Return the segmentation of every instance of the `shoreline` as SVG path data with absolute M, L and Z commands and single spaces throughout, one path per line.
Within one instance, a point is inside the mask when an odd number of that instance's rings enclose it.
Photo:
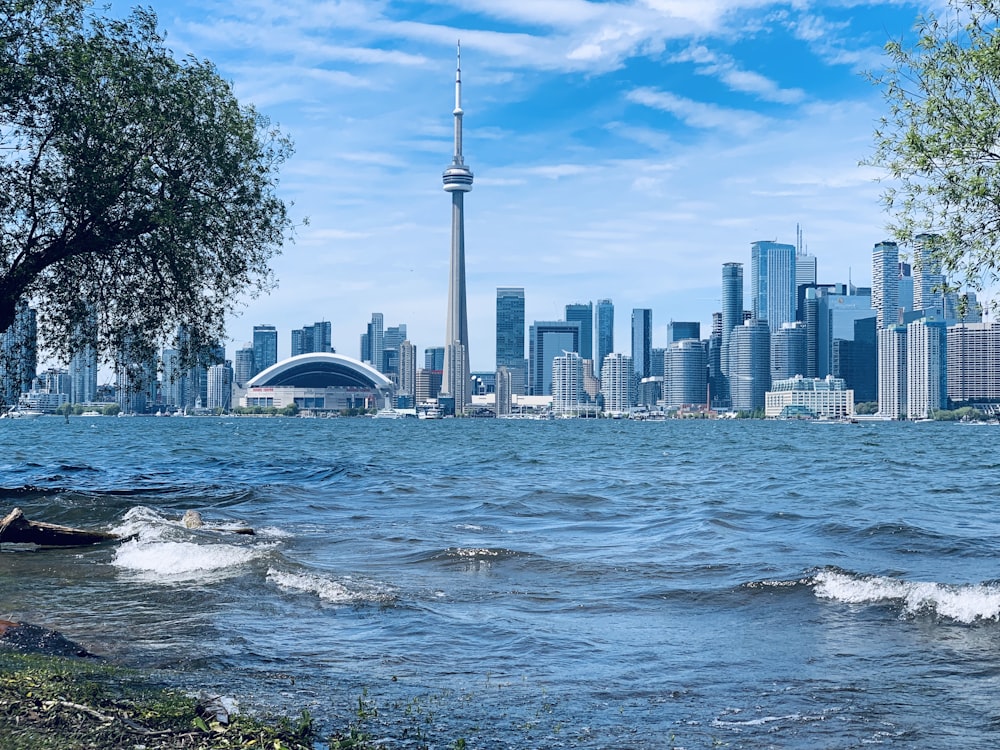
M 321 739 L 307 710 L 297 718 L 234 712 L 228 699 L 202 693 L 195 697 L 158 678 L 155 672 L 119 664 L 93 654 L 54 631 L 29 624 L 0 620 L 0 747 L 16 747 L 20 750 L 71 750 L 82 748 L 165 750 L 169 748 L 212 750 L 267 747 L 276 750 L 345 750 L 370 748 L 366 736 L 353 726 L 344 733 Z

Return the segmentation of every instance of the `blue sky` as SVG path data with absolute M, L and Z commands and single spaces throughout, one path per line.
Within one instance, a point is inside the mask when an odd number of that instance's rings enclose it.
M 494 367 L 496 287 L 524 286 L 527 322 L 562 318 L 565 304 L 610 297 L 616 305 L 616 350 L 628 352 L 631 308 L 653 308 L 654 346 L 664 346 L 669 320 L 698 320 L 705 336 L 718 305 L 721 267 L 727 260 L 749 264 L 750 243 L 764 238 L 793 243 L 799 223 L 809 252 L 818 257 L 820 282 L 871 283 L 870 249 L 887 235 L 875 170 L 857 164 L 871 152 L 871 132 L 883 108 L 880 93 L 862 75 L 883 65 L 884 42 L 909 35 L 916 17 L 933 5 L 906 2 L 722 0 L 331 0 L 153 1 L 171 49 L 214 61 L 242 100 L 257 107 L 295 140 L 296 153 L 282 171 L 281 190 L 298 220 L 309 219 L 273 264 L 280 284 L 270 295 L 250 302 L 230 324 L 229 352 L 250 338 L 252 325 L 269 322 L 279 328 L 279 356 L 287 356 L 291 329 L 330 319 L 337 351 L 358 357 L 359 337 L 374 310 L 384 313 L 386 325 L 405 324 L 418 349 L 444 344 L 451 201 L 441 187 L 441 172 L 451 158 L 455 40 L 462 39 L 464 154 L 475 175 L 475 189 L 466 196 L 467 275 L 472 368 L 485 371 Z M 114 0 L 113 13 L 124 13 L 130 5 Z

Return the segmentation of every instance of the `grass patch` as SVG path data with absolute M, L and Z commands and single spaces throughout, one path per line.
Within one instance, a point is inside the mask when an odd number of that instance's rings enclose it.
M 316 739 L 312 721 L 307 711 L 297 720 L 280 717 L 269 721 L 243 714 L 227 716 L 184 693 L 156 683 L 150 676 L 95 660 L 65 658 L 0 652 L 0 747 L 22 750 L 133 749 L 156 750 L 215 750 L 241 748 L 276 750 L 313 750 Z M 332 747 L 347 739 L 346 747 L 366 748 L 365 738 L 356 736 L 329 740 Z

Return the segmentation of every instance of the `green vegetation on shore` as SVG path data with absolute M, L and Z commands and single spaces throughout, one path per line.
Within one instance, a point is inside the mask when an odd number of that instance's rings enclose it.
M 24 750 L 82 750 L 86 748 L 163 750 L 177 748 L 204 750 L 264 748 L 268 750 L 313 750 L 317 739 L 311 718 L 306 711 L 296 721 L 283 717 L 267 720 L 220 710 L 215 702 L 202 700 L 159 684 L 147 675 L 92 659 L 76 659 L 0 652 L 0 747 Z M 345 736 L 326 739 L 331 750 L 361 749 L 369 746 L 364 736 L 352 729 Z

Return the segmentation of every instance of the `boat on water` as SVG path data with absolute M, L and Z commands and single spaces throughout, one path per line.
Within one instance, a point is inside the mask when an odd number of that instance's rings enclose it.
M 43 412 L 38 410 L 30 409 L 22 409 L 16 407 L 9 410 L 5 414 L 0 414 L 0 418 L 15 419 L 34 419 L 43 416 Z

